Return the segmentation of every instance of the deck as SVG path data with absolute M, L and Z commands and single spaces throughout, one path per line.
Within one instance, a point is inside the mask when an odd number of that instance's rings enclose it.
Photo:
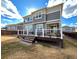
M 18 31 L 18 36 L 22 41 L 30 43 L 33 43 L 41 41 L 42 42 L 51 42 L 60 46 L 61 47 L 63 47 L 63 40 L 61 35 L 61 31 L 60 34 L 58 31 L 57 34 L 53 34 L 52 32 L 54 31 L 47 32 L 49 31 L 45 31 L 48 29 L 40 31 L 38 31 L 36 30 L 34 35 L 32 32 L 26 31 L 26 34 L 25 31 L 20 31 L 20 34 Z M 55 31 L 56 31 L 56 30 L 55 29 Z
M 42 42 L 46 43 L 44 42 L 53 43 L 51 44 L 56 45 L 62 48 L 63 48 L 63 39 L 55 37 L 48 37 L 36 36 L 31 36 L 19 35 L 18 38 L 20 38 L 23 42 L 32 43 L 33 44 L 37 42 Z

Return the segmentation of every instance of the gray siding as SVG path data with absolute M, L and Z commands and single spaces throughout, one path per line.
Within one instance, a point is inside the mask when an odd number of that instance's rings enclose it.
M 37 18 L 33 17 L 33 20 L 30 22 L 25 22 L 26 24 L 39 22 L 46 21 L 47 20 L 48 21 L 49 20 L 60 19 L 60 11 L 57 11 L 52 13 L 46 14 L 42 14 L 42 16 L 41 14 L 42 18 Z
M 58 11 L 56 12 L 47 14 L 47 22 L 49 20 L 60 19 L 60 11 Z

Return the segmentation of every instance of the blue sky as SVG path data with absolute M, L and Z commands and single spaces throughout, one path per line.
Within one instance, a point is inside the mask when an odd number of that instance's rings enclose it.
M 67 18 L 61 17 L 62 21 L 62 26 L 66 26 L 75 27 L 77 26 L 77 16 L 72 16 L 74 17 Z
M 18 23 L 23 22 L 23 18 L 22 17 L 27 15 L 36 10 L 46 7 L 51 7 L 52 6 L 63 2 L 64 4 L 62 17 L 61 18 L 62 22 L 62 26 L 70 25 L 71 26 L 75 26 L 77 23 L 77 18 L 76 11 L 77 13 L 76 8 L 77 10 L 76 5 L 77 7 L 75 0 L 67 0 L 69 1 L 63 0 L 2 0 L 1 3 L 1 26 L 3 27 L 8 24 L 14 24 Z
M 28 9 L 33 8 L 38 9 L 43 8 L 47 6 L 46 3 L 48 3 L 48 0 L 11 0 L 14 5 L 16 5 L 17 8 L 19 13 L 23 16 L 24 16 L 28 14 Z M 18 4 L 17 5 L 17 3 L 18 3 Z

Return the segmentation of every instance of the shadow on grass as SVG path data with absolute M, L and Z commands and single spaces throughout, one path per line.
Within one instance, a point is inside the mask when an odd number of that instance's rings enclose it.
M 55 44 L 57 43 L 51 42 L 37 42 L 40 44 L 44 46 L 49 48 L 53 47 L 57 47 L 59 46 Z

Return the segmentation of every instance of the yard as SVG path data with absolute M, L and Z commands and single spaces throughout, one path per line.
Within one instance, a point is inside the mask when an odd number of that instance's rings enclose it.
M 15 34 L 14 36 L 6 35 L 8 36 L 4 35 L 6 36 L 1 36 L 1 45 L 2 43 L 1 48 L 1 58 L 4 59 L 77 59 L 77 42 L 76 41 L 71 39 L 72 38 L 65 37 L 64 44 L 64 48 L 62 49 L 55 46 L 49 45 L 51 44 L 43 43 L 39 43 L 31 45 L 30 46 L 20 43 L 20 39 L 16 38 Z

